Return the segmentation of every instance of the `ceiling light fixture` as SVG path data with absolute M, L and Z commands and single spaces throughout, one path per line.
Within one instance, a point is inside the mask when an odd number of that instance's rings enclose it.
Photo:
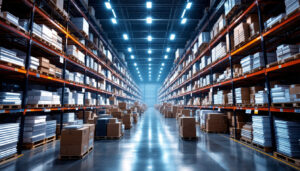
M 130 46 L 128 49 L 128 52 L 132 52 L 132 48 Z
M 166 55 L 165 54 L 164 59 L 167 59 L 169 57 Z
M 152 60 L 152 58 L 148 58 L 148 61 L 151 62 Z
M 149 1 L 147 2 L 146 3 L 146 8 L 151 9 L 152 7 L 152 3 L 153 2 Z
M 186 6 L 186 9 L 190 9 L 191 8 L 192 2 L 188 2 Z
M 147 37 L 148 41 L 152 41 L 152 36 L 150 35 Z
M 117 24 L 117 22 L 116 18 L 112 18 L 111 20 L 113 24 Z
M 162 67 L 163 66 L 166 64 L 162 63 Z
M 186 12 L 186 9 L 184 9 L 183 14 L 182 12 L 181 18 L 183 18 Z
M 170 48 L 168 47 L 166 50 L 166 52 L 170 52 Z
M 128 40 L 129 39 L 127 34 L 123 34 L 123 36 L 124 40 Z
M 175 34 L 171 34 L 170 36 L 170 40 L 174 40 L 175 38 Z
M 184 18 L 181 20 L 181 24 L 185 24 L 187 20 L 188 19 Z
M 107 9 L 111 9 L 112 8 L 110 2 L 105 2 L 105 5 Z
M 112 12 L 115 18 L 117 18 L 114 10 L 112 8 Z
M 152 17 L 147 17 L 146 20 L 147 24 L 151 24 L 152 22 Z
M 137 63 L 134 63 L 134 66 L 137 66 Z
M 152 50 L 150 49 L 148 49 L 148 54 L 152 54 Z
M 130 59 L 134 59 L 135 58 L 134 55 L 129 56 L 132 58 Z

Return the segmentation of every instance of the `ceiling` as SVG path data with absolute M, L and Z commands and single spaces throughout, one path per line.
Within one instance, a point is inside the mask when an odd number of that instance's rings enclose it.
M 152 9 L 146 9 L 146 0 L 110 0 L 110 2 L 112 9 L 107 9 L 105 3 L 109 0 L 89 0 L 89 5 L 91 5 L 95 8 L 96 14 L 96 18 L 100 19 L 100 23 L 106 35 L 111 41 L 118 52 L 124 53 L 129 68 L 136 82 L 162 82 L 169 72 L 173 64 L 175 52 L 177 48 L 184 48 L 188 40 L 189 40 L 195 37 L 197 25 L 203 14 L 205 8 L 210 4 L 208 0 L 189 1 L 192 2 L 191 8 L 186 10 L 184 18 L 188 18 L 186 24 L 181 24 L 181 16 L 187 4 L 187 0 L 152 0 Z M 116 16 L 117 24 L 113 24 L 111 20 L 114 16 L 112 10 L 113 9 Z M 152 16 L 152 24 L 146 24 L 146 18 Z M 170 41 L 170 35 L 175 33 L 175 39 Z M 127 34 L 129 39 L 124 41 L 123 34 Z M 150 34 L 152 37 L 152 41 L 148 41 L 147 38 Z M 128 47 L 132 47 L 132 53 L 128 52 Z M 166 47 L 170 47 L 170 52 L 166 52 Z M 152 49 L 152 53 L 148 55 L 148 49 Z M 151 64 L 151 74 L 149 74 L 149 64 Z M 164 55 L 168 55 L 168 59 L 164 59 Z M 134 55 L 134 59 L 131 59 L 130 55 Z M 152 61 L 148 61 L 150 57 Z M 133 66 L 135 62 L 137 66 Z M 163 62 L 165 66 L 161 66 Z M 160 75 L 160 70 L 162 70 Z

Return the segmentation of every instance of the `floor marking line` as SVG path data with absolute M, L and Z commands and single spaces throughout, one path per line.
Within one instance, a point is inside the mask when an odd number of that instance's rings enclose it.
M 227 137 L 223 135 L 217 134 L 223 137 L 227 138 L 236 142 L 247 147 L 256 151 L 260 153 L 270 157 L 285 164 L 298 170 L 300 170 L 300 167 L 295 166 L 283 160 L 277 158 L 269 154 L 257 149 L 250 146 L 235 139 Z

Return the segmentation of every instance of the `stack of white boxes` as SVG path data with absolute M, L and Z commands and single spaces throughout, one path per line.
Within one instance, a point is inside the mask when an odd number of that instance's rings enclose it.
M 220 42 L 217 46 L 212 49 L 211 54 L 212 58 L 212 62 L 214 62 L 219 59 L 225 56 L 227 52 L 226 49 L 226 43 L 224 42 Z
M 214 99 L 214 104 L 217 105 L 223 105 L 223 100 L 225 96 L 225 93 L 224 95 L 222 90 L 220 91 L 218 91 L 217 94 L 215 94 L 213 95 Z
M 258 52 L 254 54 L 253 57 L 253 64 L 252 69 L 255 69 L 260 67 L 264 67 L 264 59 L 263 54 L 262 52 Z M 269 53 L 265 54 L 267 55 L 267 62 L 270 63 L 275 62 L 276 60 L 276 54 L 274 53 Z
M 299 9 L 300 5 L 300 1 L 298 0 L 285 0 L 286 12 L 287 15 L 291 14 L 292 12 L 298 9 Z
M 242 67 L 243 74 L 250 72 L 252 70 L 253 62 L 253 57 L 252 55 L 248 55 L 248 56 L 242 59 L 241 59 L 240 63 Z
M 27 105 L 28 104 L 33 104 L 31 105 L 38 104 L 52 104 L 52 94 L 53 96 L 52 92 L 47 91 L 43 90 L 32 90 L 28 91 Z
M 50 43 L 54 42 L 52 40 L 52 30 L 48 27 L 47 26 L 42 24 L 41 26 L 42 30 L 42 38 L 48 42 Z
M 289 85 L 275 85 L 274 88 L 271 89 L 272 101 L 274 103 L 286 103 L 291 102 L 290 92 Z
M 264 24 L 265 29 L 266 28 L 269 28 L 273 26 L 275 24 L 280 20 L 285 17 L 285 14 L 283 13 L 281 14 L 277 15 L 279 16 L 269 18 Z
M 48 138 L 52 137 L 56 135 L 56 124 L 57 124 L 56 120 L 49 120 L 51 121 L 46 121 L 46 138 Z
M 255 104 L 264 104 L 268 103 L 268 96 L 266 91 L 264 90 L 260 90 L 262 91 L 257 91 L 259 92 L 255 93 Z
M 3 19 L 4 18 L 12 23 L 16 25 L 19 25 L 19 18 L 6 11 L 2 12 Z
M 75 100 L 74 95 L 70 90 L 69 88 L 65 88 L 64 93 L 64 104 L 74 105 L 75 104 Z M 61 96 L 62 94 L 62 89 L 60 88 L 59 87 L 58 92 Z
M 231 11 L 233 7 L 241 5 L 241 0 L 226 0 L 224 4 L 225 12 L 226 17 L 227 15 L 230 11 Z
M 75 120 L 75 114 L 72 112 L 68 112 L 70 113 L 63 113 L 63 123 L 73 123 Z M 60 117 L 60 115 L 55 115 L 54 114 L 53 119 L 57 120 L 58 125 L 59 124 L 61 120 Z
M 210 39 L 210 33 L 208 32 L 201 32 L 199 36 L 198 37 L 198 47 L 200 47 L 205 43 L 209 43 Z
M 17 92 L 0 92 L 0 104 L 3 105 L 21 105 L 21 102 L 22 94 Z
M 24 59 L 17 57 L 16 51 L 15 53 L 14 51 L 1 47 L 0 48 L 0 60 L 3 61 L 10 63 L 12 63 L 16 65 L 23 66 L 24 68 Z
M 58 49 L 62 51 L 62 39 L 54 29 L 52 29 L 52 42 L 51 40 L 52 45 L 53 45 Z
M 70 72 L 67 70 L 65 70 L 65 79 L 70 81 L 74 81 L 74 73 Z
M 46 133 L 46 116 L 26 116 L 25 119 L 24 129 L 23 140 L 24 143 L 31 143 L 39 141 L 45 139 Z
M 33 69 L 38 70 L 39 64 L 39 59 L 31 56 L 30 59 L 30 68 Z
M 74 75 L 74 82 L 80 83 L 83 84 L 84 82 L 84 75 L 78 72 L 75 72 Z
M 283 44 L 279 46 L 278 46 L 276 51 L 277 57 L 277 61 L 279 61 L 292 56 L 300 52 L 300 46 L 298 45 L 291 45 L 287 44 Z
M 84 94 L 82 93 L 77 92 L 75 93 L 74 94 L 75 104 L 78 105 L 83 105 L 84 103 L 83 98 L 84 100 Z
M 2 160 L 2 159 L 10 156 L 17 153 L 17 147 L 19 132 L 19 123 L 3 123 L 1 124 L 0 125 L 0 137 L 1 141 L 0 146 L 0 160 Z
M 85 62 L 85 57 L 83 53 L 79 50 L 77 48 L 75 45 L 67 45 L 67 55 L 69 55 L 73 56 L 83 63 Z
M 258 144 L 265 147 L 270 147 L 272 146 L 271 135 L 271 128 L 269 118 L 268 116 L 252 116 L 252 120 L 253 136 L 253 143 Z
M 89 35 L 89 25 L 87 21 L 86 22 L 85 18 L 81 17 L 76 17 L 78 18 L 71 18 L 71 20 L 77 27 L 80 31 L 82 31 L 87 35 Z

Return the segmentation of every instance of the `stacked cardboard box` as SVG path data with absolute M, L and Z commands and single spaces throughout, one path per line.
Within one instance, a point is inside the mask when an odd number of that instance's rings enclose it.
M 67 45 L 67 55 L 70 55 L 76 58 L 83 63 L 85 62 L 85 56 L 80 50 L 79 51 L 75 45 Z
M 257 35 L 259 32 L 259 22 L 257 14 L 252 14 L 248 16 L 246 20 L 246 21 L 249 26 L 249 35 L 252 36 Z
M 12 155 L 17 153 L 17 145 L 19 133 L 19 123 L 1 123 L 0 126 L 0 136 L 1 140 L 0 147 L 0 160 L 1 160 Z
M 212 39 L 220 33 L 220 31 L 224 29 L 226 24 L 225 17 L 225 16 L 226 15 L 222 14 L 217 21 L 213 26 L 213 27 L 210 33 L 211 36 L 210 36 Z
M 93 112 L 94 111 L 86 111 L 82 112 L 84 111 L 79 111 L 78 115 L 77 116 L 78 119 L 80 119 L 84 120 L 85 123 L 89 123 L 93 122 L 92 123 L 94 122 L 94 118 L 95 116 Z
M 79 128 L 67 129 L 63 129 L 61 136 L 60 149 L 60 156 L 82 156 L 88 151 L 89 143 L 89 127 L 87 126 L 86 126 Z
M 286 16 L 283 12 L 282 14 L 280 14 L 274 17 L 269 18 L 264 24 L 265 29 L 266 28 L 269 28 L 273 26 L 275 24 L 279 22 L 277 21 L 279 21 Z
M 80 31 L 82 31 L 87 35 L 89 35 L 89 25 L 87 21 L 86 22 L 85 18 L 81 17 L 76 17 L 78 18 L 71 18 L 71 20 L 77 27 Z
M 3 105 L 21 105 L 21 102 L 22 94 L 17 92 L 0 92 L 0 104 Z
M 49 59 L 42 57 L 40 57 L 39 60 L 40 64 L 39 62 L 39 66 L 38 69 L 43 72 L 48 73 L 49 73 L 50 66 L 50 62 Z
M 268 98 L 267 91 L 265 90 L 260 90 L 262 91 L 257 91 L 259 92 L 255 93 L 255 97 L 254 101 L 255 99 L 255 104 L 267 104 L 268 102 Z
M 101 137 L 107 136 L 107 125 L 109 121 L 109 118 L 98 118 L 96 126 L 96 136 Z
M 285 59 L 294 55 L 298 53 L 299 53 L 300 46 L 298 45 L 291 45 L 287 44 L 283 44 L 279 46 L 278 46 L 276 50 L 277 60 L 278 61 Z
M 228 97 L 227 95 L 228 91 L 226 90 L 221 90 L 216 93 L 218 94 L 214 94 L 214 104 L 217 105 L 224 105 L 228 104 Z
M 222 113 L 207 113 L 206 119 L 205 123 L 206 121 L 205 131 L 210 132 L 227 132 L 228 130 L 228 123 L 226 115 L 225 115 Z
M 234 28 L 234 46 L 238 46 L 240 44 L 244 43 L 248 40 L 249 36 L 249 27 L 248 23 L 245 23 L 243 22 L 241 23 Z
M 260 67 L 264 67 L 265 65 L 263 54 L 262 52 L 258 52 L 253 55 L 252 69 L 255 69 Z M 270 63 L 275 62 L 276 60 L 276 54 L 274 53 L 269 53 L 265 54 L 267 55 L 267 62 Z
M 253 86 L 251 87 L 250 88 L 250 104 L 255 104 L 256 102 L 256 93 L 260 94 L 262 94 L 258 92 L 264 90 L 264 87 L 260 86 Z M 258 99 L 257 100 L 261 99 L 261 97 L 257 97 Z
M 122 136 L 122 123 L 117 121 L 117 119 L 116 118 L 113 118 L 109 119 L 109 121 L 107 125 L 107 136 L 110 137 L 118 137 Z
M 241 129 L 233 128 L 235 127 L 230 127 L 230 137 L 238 139 L 240 139 L 241 135 Z
M 296 102 L 300 102 L 300 85 L 298 84 L 293 84 L 291 85 L 290 86 L 289 91 L 291 99 L 291 101 Z
M 223 57 L 227 54 L 226 46 L 226 42 L 220 42 L 217 46 L 213 48 L 211 52 L 212 62 L 214 62 Z
M 242 129 L 245 124 L 246 124 L 245 121 L 245 117 L 243 115 L 237 114 L 236 115 L 236 128 L 238 129 Z M 235 125 L 234 120 L 234 116 L 232 116 L 231 121 L 232 121 L 231 125 L 234 126 Z
M 120 108 L 118 109 L 125 110 L 127 109 L 127 103 L 123 102 L 119 102 L 118 107 Z
M 285 0 L 286 12 L 287 16 L 288 15 L 292 13 L 296 10 L 300 8 L 300 1 L 298 0 Z
M 18 27 L 19 23 L 19 18 L 10 13 L 6 11 L 2 12 L 3 19 L 4 18 L 15 25 L 17 25 Z
M 241 137 L 245 139 L 250 140 L 252 141 L 253 137 L 252 133 L 253 131 L 252 124 L 250 123 L 248 123 L 244 125 L 241 130 Z
M 10 63 L 11 63 L 24 67 L 24 59 L 17 57 L 16 51 L 15 53 L 14 51 L 1 47 L 0 48 L 0 60 L 3 61 Z
M 181 137 L 186 138 L 192 138 L 196 137 L 196 127 L 195 118 L 193 117 L 180 117 L 179 120 L 179 132 Z
M 94 140 L 95 134 L 94 136 L 95 130 L 95 124 L 84 124 L 84 126 L 89 128 L 88 144 L 88 149 L 90 149 L 94 147 Z
M 270 147 L 272 146 L 271 137 L 271 131 L 270 120 L 268 116 L 252 116 L 253 138 L 253 143 L 255 143 L 265 147 Z
M 125 125 L 125 129 L 130 129 L 132 126 L 133 120 L 131 112 L 130 114 L 124 114 L 122 120 L 123 124 Z
M 274 88 L 271 88 L 271 92 L 272 100 L 273 103 L 286 103 L 291 102 L 290 92 L 289 85 L 275 85 Z
M 226 0 L 224 4 L 225 14 L 226 17 L 231 11 L 233 9 L 240 5 L 241 5 L 241 0 Z
M 236 103 L 239 104 L 249 104 L 250 102 L 250 94 L 249 94 L 250 92 L 248 87 L 239 87 L 241 88 L 237 88 L 235 89 L 236 95 Z
M 46 135 L 46 116 L 26 116 L 25 118 L 24 131 L 23 138 L 23 142 L 27 143 L 31 143 L 36 142 L 42 140 L 44 140 Z
M 33 69 L 38 70 L 39 64 L 40 63 L 38 58 L 32 57 L 31 55 L 30 60 L 30 68 Z M 24 56 L 23 59 L 25 59 Z
M 201 32 L 198 37 L 198 48 L 200 48 L 204 45 L 208 43 L 209 43 L 210 39 L 210 33 L 208 32 Z
M 242 67 L 243 74 L 250 72 L 252 70 L 253 62 L 253 55 L 248 55 L 248 56 L 242 59 L 241 59 L 240 63 Z
M 56 135 L 56 127 L 57 121 L 55 120 L 49 120 L 47 121 L 46 122 L 46 138 L 48 138 L 52 137 Z

